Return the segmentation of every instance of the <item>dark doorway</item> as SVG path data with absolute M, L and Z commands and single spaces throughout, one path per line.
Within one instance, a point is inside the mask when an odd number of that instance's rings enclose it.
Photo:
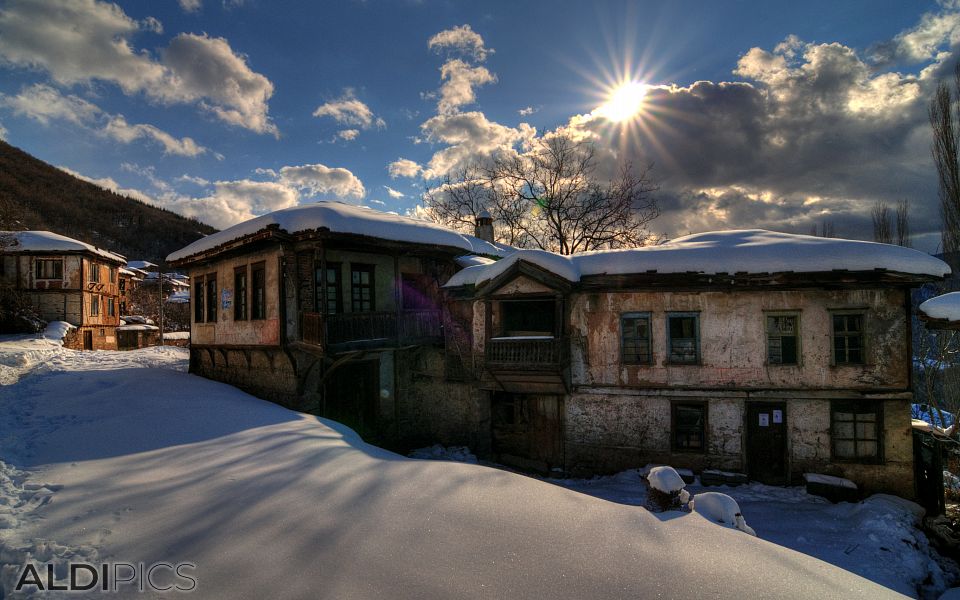
M 323 401 L 321 416 L 342 423 L 355 431 L 366 441 L 378 441 L 380 433 L 377 420 L 380 385 L 378 360 L 365 360 L 353 362 L 348 362 L 337 367 L 324 386 Z
M 748 402 L 746 406 L 747 438 L 747 450 L 746 455 L 749 477 L 754 480 L 773 485 L 784 485 L 788 484 L 787 459 L 787 423 L 786 402 Z
M 516 394 L 496 391 L 492 397 L 491 411 L 492 443 L 495 460 L 505 465 L 541 473 L 550 473 L 553 469 L 563 469 L 563 423 L 564 403 L 561 395 Z
M 83 350 L 93 350 L 93 334 L 92 330 L 84 330 L 83 333 Z

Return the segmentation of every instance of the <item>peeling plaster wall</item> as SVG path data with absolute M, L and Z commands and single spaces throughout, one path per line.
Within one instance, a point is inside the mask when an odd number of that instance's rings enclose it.
M 724 292 L 656 292 L 573 294 L 570 299 L 573 385 L 650 387 L 665 385 L 720 388 L 892 389 L 909 390 L 909 338 L 904 291 L 897 289 L 871 289 L 867 290 L 752 291 Z M 832 366 L 832 310 L 863 309 L 865 313 L 866 365 Z M 800 318 L 800 366 L 767 365 L 765 311 L 799 312 Z M 671 365 L 667 363 L 666 312 L 699 312 L 701 365 Z M 620 314 L 627 312 L 647 312 L 651 313 L 653 365 L 620 365 Z

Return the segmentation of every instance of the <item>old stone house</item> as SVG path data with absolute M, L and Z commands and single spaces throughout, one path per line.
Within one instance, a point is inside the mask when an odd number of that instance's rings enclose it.
M 489 402 L 489 426 L 491 455 L 498 461 L 544 472 L 605 473 L 650 463 L 747 472 L 752 479 L 777 484 L 795 482 L 808 470 L 851 478 L 867 491 L 884 490 L 913 497 L 911 422 L 910 288 L 945 276 L 950 270 L 942 261 L 913 250 L 885 245 L 756 231 L 733 231 L 691 236 L 652 248 L 588 253 L 569 258 L 536 251 L 520 251 L 497 263 L 465 269 L 446 284 L 455 312 L 472 322 L 465 361 L 471 365 L 476 388 L 486 392 Z
M 369 440 L 390 444 L 410 434 L 401 422 L 410 411 L 401 409 L 401 398 L 410 398 L 409 388 L 416 387 L 418 363 L 443 364 L 443 315 L 439 289 L 459 267 L 458 257 L 481 254 L 498 256 L 504 252 L 497 246 L 429 223 L 336 202 L 321 202 L 267 214 L 204 238 L 167 257 L 170 265 L 187 270 L 191 283 L 191 372 L 229 383 L 292 408 L 332 418 L 354 428 Z
M 116 329 L 119 323 L 120 309 L 119 281 L 121 268 L 127 261 L 122 256 L 68 237 L 47 231 L 20 231 L 16 232 L 0 232 L 0 278 L 10 283 L 26 297 L 39 317 L 47 321 L 60 320 L 77 326 L 76 332 L 68 337 L 64 344 L 79 349 L 117 349 Z

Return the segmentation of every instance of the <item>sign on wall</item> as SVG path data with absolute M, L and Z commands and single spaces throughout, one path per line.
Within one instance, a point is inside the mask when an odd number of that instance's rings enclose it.
M 221 292 L 221 307 L 225 310 L 230 308 L 232 304 L 232 300 L 233 294 L 232 290 L 228 289 L 223 289 Z

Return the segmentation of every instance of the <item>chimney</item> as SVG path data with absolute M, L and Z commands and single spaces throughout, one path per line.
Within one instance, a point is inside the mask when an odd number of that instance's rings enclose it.
M 482 209 L 476 218 L 475 229 L 475 237 L 488 242 L 493 242 L 493 220 L 490 214 L 486 209 Z

